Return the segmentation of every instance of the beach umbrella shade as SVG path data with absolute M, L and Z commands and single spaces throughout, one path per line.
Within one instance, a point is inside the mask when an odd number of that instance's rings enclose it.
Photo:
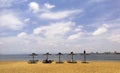
M 48 60 L 48 56 L 52 54 L 49 54 L 49 52 L 43 55 L 46 55 L 46 60 Z
M 71 55 L 72 62 L 74 62 L 73 55 L 76 55 L 72 52 L 68 55 Z
M 29 55 L 32 56 L 34 62 L 34 56 L 38 56 L 37 55 L 36 53 L 33 53 Z
M 63 54 L 59 52 L 58 54 L 57 54 L 59 58 L 59 62 L 61 62 L 60 57 L 61 59 L 61 55 L 63 55 Z

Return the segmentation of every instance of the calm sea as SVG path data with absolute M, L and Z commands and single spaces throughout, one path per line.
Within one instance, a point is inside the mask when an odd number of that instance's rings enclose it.
M 100 60 L 108 61 L 106 60 L 113 61 L 120 61 L 120 54 L 90 54 L 86 56 L 86 57 L 88 61 L 93 60 L 100 61 L 98 60 L 102 61 Z M 0 61 L 27 61 L 32 59 L 32 57 L 27 54 L 22 54 L 20 55 L 0 55 Z M 35 56 L 35 60 L 36 59 L 41 61 L 46 59 L 46 56 L 41 54 L 37 55 L 39 56 Z M 61 56 L 61 60 L 65 61 L 66 60 L 71 60 L 71 56 L 66 54 Z M 78 60 L 82 61 L 84 56 L 79 54 L 78 55 L 74 55 L 74 60 L 80 61 Z M 52 60 L 58 61 L 58 56 L 54 54 L 53 55 L 49 55 L 49 59 Z

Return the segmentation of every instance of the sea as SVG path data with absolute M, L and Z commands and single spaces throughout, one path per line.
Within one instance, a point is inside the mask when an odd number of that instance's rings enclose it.
M 95 54 L 87 54 L 86 56 L 86 60 L 89 61 L 120 61 L 120 54 L 99 54 L 93 53 Z M 32 60 L 32 56 L 31 56 L 28 54 L 16 54 L 12 55 L 0 55 L 0 61 L 27 61 Z M 79 61 L 83 61 L 84 59 L 84 55 L 82 54 L 76 54 L 78 55 L 74 55 L 73 58 L 74 60 Z M 62 56 L 60 57 L 62 61 L 66 61 L 71 60 L 71 55 L 65 54 L 64 55 L 60 55 Z M 41 61 L 46 59 L 46 55 L 41 54 L 37 54 L 39 55 L 35 56 L 35 60 L 37 60 Z M 58 61 L 58 57 L 59 59 L 58 55 L 54 54 L 50 55 L 49 54 L 48 59 L 51 60 Z

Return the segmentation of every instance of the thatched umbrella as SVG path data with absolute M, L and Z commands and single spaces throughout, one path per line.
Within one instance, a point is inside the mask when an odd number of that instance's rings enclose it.
M 36 53 L 33 53 L 29 55 L 32 56 L 34 62 L 34 57 L 38 55 Z
M 76 63 L 74 60 L 73 56 L 76 54 L 72 52 L 68 55 L 71 55 L 71 59 L 70 63 Z
M 86 51 L 84 49 L 84 62 L 86 62 Z
M 86 54 L 87 56 L 85 49 L 83 54 L 84 56 L 84 61 L 81 63 L 89 63 L 87 62 L 86 61 Z
M 50 52 L 45 53 L 47 54 L 43 54 L 46 55 L 46 60 L 48 60 L 49 55 L 52 55 L 48 53 Z
M 33 59 L 28 61 L 28 63 L 33 64 L 38 62 L 39 61 L 34 59 L 36 55 L 37 57 L 37 54 L 36 53 L 32 53 L 32 54 L 29 55 L 32 56 Z
M 63 54 L 59 52 L 59 53 L 55 55 L 58 55 L 59 58 L 59 62 L 56 63 L 62 63 L 60 59 L 61 55 L 63 55 Z

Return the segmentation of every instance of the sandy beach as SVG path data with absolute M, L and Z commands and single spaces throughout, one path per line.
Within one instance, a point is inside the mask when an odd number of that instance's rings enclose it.
M 92 61 L 87 64 L 86 64 L 79 62 L 75 64 L 67 63 L 66 62 L 63 64 L 57 64 L 54 62 L 51 64 L 44 64 L 41 62 L 36 63 L 38 64 L 29 64 L 25 61 L 11 61 L 7 62 L 9 61 L 3 62 L 5 61 L 0 61 L 0 73 L 120 73 L 120 62 L 112 62 L 104 61 L 106 62 L 100 61 Z

